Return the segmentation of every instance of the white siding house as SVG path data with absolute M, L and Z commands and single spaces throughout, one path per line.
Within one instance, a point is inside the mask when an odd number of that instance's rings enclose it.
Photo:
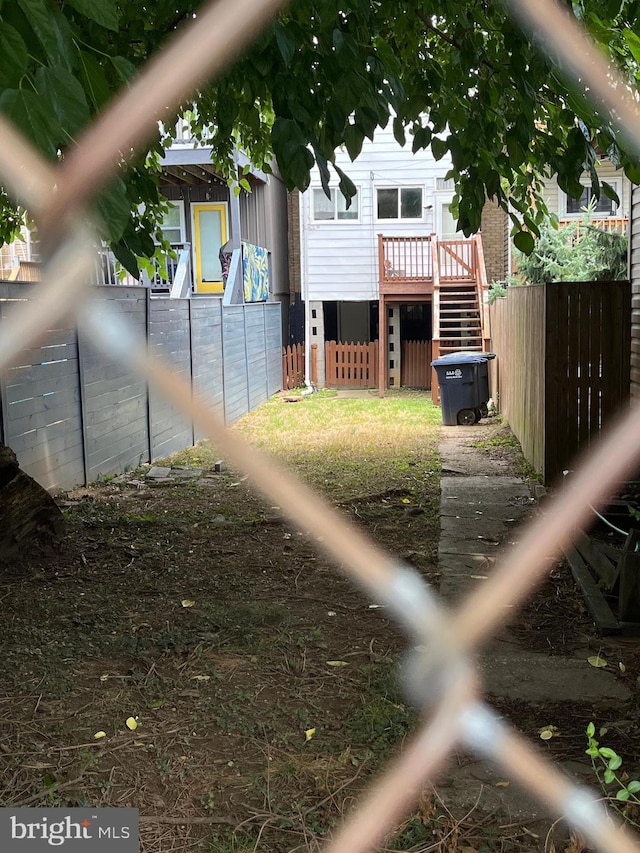
M 345 151 L 338 151 L 335 162 L 351 179 L 359 190 L 348 211 L 338 187 L 337 176 L 332 179 L 332 203 L 323 192 L 317 168 L 312 174 L 310 189 L 301 197 L 302 291 L 310 300 L 366 301 L 378 299 L 378 234 L 405 236 L 422 236 L 434 233 L 451 237 L 455 236 L 455 224 L 447 208 L 453 196 L 452 182 L 445 188 L 444 177 L 452 166 L 448 157 L 436 162 L 429 149 L 411 153 L 411 137 L 402 148 L 393 136 L 390 123 L 386 129 L 378 129 L 373 142 L 366 138 L 360 156 L 353 163 Z
M 596 219 L 603 219 L 609 217 L 617 219 L 628 219 L 631 207 L 631 190 L 630 183 L 621 169 L 616 169 L 610 160 L 604 158 L 596 167 L 601 181 L 605 181 L 611 185 L 618 195 L 620 201 L 619 205 L 609 199 L 602 192 L 593 215 Z M 582 209 L 591 201 L 591 181 L 586 172 L 581 179 L 585 191 L 582 198 L 577 200 L 568 197 L 558 186 L 556 181 L 552 179 L 547 181 L 542 195 L 550 211 L 556 213 L 561 220 L 568 219 L 579 219 L 584 215 Z
M 323 191 L 317 168 L 312 174 L 310 187 L 300 198 L 301 295 L 305 305 L 305 339 L 317 346 L 318 384 L 325 385 L 325 342 L 364 343 L 377 340 L 382 326 L 379 362 L 380 388 L 405 384 L 401 369 L 401 353 L 406 342 L 429 343 L 439 338 L 433 294 L 438 291 L 437 258 L 451 265 L 450 256 L 438 255 L 437 243 L 429 241 L 434 233 L 440 240 L 462 240 L 449 209 L 454 193 L 453 181 L 445 179 L 452 165 L 448 156 L 437 162 L 429 149 L 413 153 L 410 135 L 404 148 L 395 140 L 390 123 L 386 129 L 377 129 L 374 141 L 365 140 L 360 156 L 352 163 L 346 151 L 338 151 L 335 163 L 350 177 L 358 190 L 348 209 L 338 186 L 338 177 L 332 173 L 331 199 Z M 381 296 L 381 280 L 386 278 L 386 286 Z

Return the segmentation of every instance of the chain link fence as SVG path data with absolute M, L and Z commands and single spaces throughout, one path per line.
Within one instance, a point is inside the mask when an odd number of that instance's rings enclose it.
M 571 489 L 556 497 L 543 518 L 532 521 L 518 546 L 500 560 L 490 578 L 453 613 L 445 610 L 417 572 L 381 550 L 310 489 L 230 432 L 169 366 L 148 358 L 145 342 L 118 316 L 98 313 L 91 301 L 90 274 L 94 261 L 95 232 L 87 223 L 92 198 L 116 174 L 125 153 L 143 145 L 160 114 L 187 98 L 204 76 L 214 77 L 283 5 L 279 0 L 221 0 L 206 7 L 91 126 L 57 169 L 44 162 L 6 121 L 0 121 L 0 181 L 39 223 L 42 240 L 50 251 L 38 300 L 21 305 L 0 344 L 0 370 L 6 369 L 20 348 L 35 342 L 51 322 L 74 310 L 98 346 L 133 366 L 170 401 L 182 407 L 230 461 L 249 476 L 256 489 L 281 509 L 357 584 L 381 604 L 386 604 L 407 634 L 413 648 L 402 674 L 407 692 L 424 711 L 420 726 L 399 756 L 328 845 L 329 853 L 357 853 L 374 849 L 418 799 L 423 788 L 460 745 L 493 762 L 558 816 L 562 816 L 599 850 L 620 853 L 640 850 L 638 842 L 615 824 L 595 795 L 572 784 L 483 703 L 473 655 L 504 621 L 507 606 L 512 614 L 570 541 L 572 531 L 589 515 L 589 506 L 603 501 L 640 452 L 636 409 L 626 415 L 581 465 Z M 572 18 L 551 0 L 507 0 L 507 6 L 562 68 L 590 90 L 600 109 L 606 109 L 627 142 L 640 155 L 640 118 L 638 107 Z

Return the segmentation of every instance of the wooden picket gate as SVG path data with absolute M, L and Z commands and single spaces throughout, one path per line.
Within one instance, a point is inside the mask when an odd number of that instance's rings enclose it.
M 305 369 L 305 348 L 304 344 L 288 345 L 282 348 L 282 386 L 283 390 L 289 390 L 300 386 L 304 384 Z M 317 344 L 311 344 L 311 382 L 316 385 L 318 381 L 317 374 Z
M 331 388 L 376 388 L 378 381 L 378 341 L 367 344 L 353 343 L 338 343 L 334 341 L 328 341 L 325 345 L 325 355 L 326 387 Z
M 431 365 L 432 355 L 431 341 L 403 341 L 401 347 L 401 385 L 405 387 L 430 390 L 432 369 Z

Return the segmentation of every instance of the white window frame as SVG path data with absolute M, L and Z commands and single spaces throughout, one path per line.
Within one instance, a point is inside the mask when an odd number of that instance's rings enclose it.
M 185 204 L 183 200 L 172 200 L 170 198 L 168 203 L 178 208 L 179 212 L 180 228 L 180 240 L 177 242 L 184 244 L 186 241 L 186 227 L 185 208 Z
M 606 214 L 599 212 L 594 212 L 593 218 L 598 219 L 611 217 L 612 218 L 623 217 L 623 194 L 622 177 L 603 178 L 600 181 L 604 180 L 611 185 L 614 190 L 617 194 L 619 199 L 619 203 L 617 207 L 613 212 Z M 559 208 L 558 215 L 560 219 L 580 219 L 584 217 L 584 211 L 572 212 L 567 212 L 567 194 L 558 187 L 559 199 Z M 591 183 L 589 179 L 581 179 L 580 183 L 587 189 L 591 189 Z M 601 197 L 604 194 L 601 188 Z M 612 205 L 615 203 L 610 200 Z
M 351 199 L 351 204 L 357 203 L 357 217 L 341 218 L 338 217 L 338 197 L 342 195 L 340 189 L 335 187 L 330 187 L 330 191 L 332 195 L 334 208 L 334 215 L 332 219 L 315 218 L 315 205 L 314 201 L 316 191 L 321 193 L 326 197 L 324 190 L 321 186 L 312 186 L 309 193 L 310 203 L 310 222 L 316 225 L 336 225 L 343 226 L 351 224 L 359 224 L 361 220 L 361 195 L 360 188 L 356 186 L 356 195 Z
M 392 184 L 376 184 L 374 188 L 374 218 L 377 223 L 416 223 L 425 221 L 425 200 L 427 196 L 425 184 L 408 184 L 404 185 Z M 421 213 L 420 217 L 405 218 L 401 217 L 401 191 L 406 189 L 420 190 L 422 195 Z M 378 192 L 381 190 L 397 190 L 398 194 L 398 205 L 397 210 L 398 216 L 393 218 L 378 218 Z

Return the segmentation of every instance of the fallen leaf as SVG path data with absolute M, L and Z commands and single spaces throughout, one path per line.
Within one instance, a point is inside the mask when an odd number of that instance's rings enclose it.
M 194 600 L 188 599 L 184 599 L 181 601 L 181 605 L 185 608 L 190 608 L 194 606 L 195 606 L 196 602 Z
M 144 745 L 145 744 L 141 741 L 134 741 L 134 746 L 139 747 L 143 747 Z
M 555 736 L 559 735 L 559 730 L 556 726 L 552 725 L 548 725 L 539 729 L 539 734 L 541 739 L 545 740 L 549 740 Z
M 403 498 L 402 501 L 403 504 L 409 504 L 412 502 L 409 499 L 405 498 Z
M 618 666 L 621 673 L 625 673 L 626 671 L 626 667 L 624 663 L 623 662 L 619 662 Z
M 337 615 L 336 611 L 328 611 L 327 614 L 327 616 L 334 617 Z
M 210 676 L 208 675 L 194 675 L 196 676 L 192 676 L 192 680 L 201 681 L 206 681 L 210 680 Z
M 316 728 L 312 728 L 305 730 L 305 741 L 309 742 L 312 738 L 315 734 L 316 730 Z
M 138 727 L 138 723 L 136 719 L 136 718 L 132 717 L 127 718 L 126 722 L 126 726 L 131 730 L 133 731 L 137 729 Z
M 106 732 L 101 730 L 101 731 L 96 732 L 93 737 L 93 738 L 97 740 L 106 737 Z
M 327 665 L 333 667 L 343 667 L 348 666 L 348 662 L 340 660 L 330 660 L 325 662 Z
M 597 656 L 592 656 L 587 659 L 587 661 L 592 667 L 599 668 L 605 667 L 608 665 L 606 659 L 605 659 L 599 655 L 595 655 Z
M 496 787 L 505 787 L 505 788 L 509 786 L 509 781 L 500 781 L 496 783 Z
M 107 681 L 108 680 L 110 676 L 107 674 L 102 674 L 100 677 L 100 681 L 103 682 Z

